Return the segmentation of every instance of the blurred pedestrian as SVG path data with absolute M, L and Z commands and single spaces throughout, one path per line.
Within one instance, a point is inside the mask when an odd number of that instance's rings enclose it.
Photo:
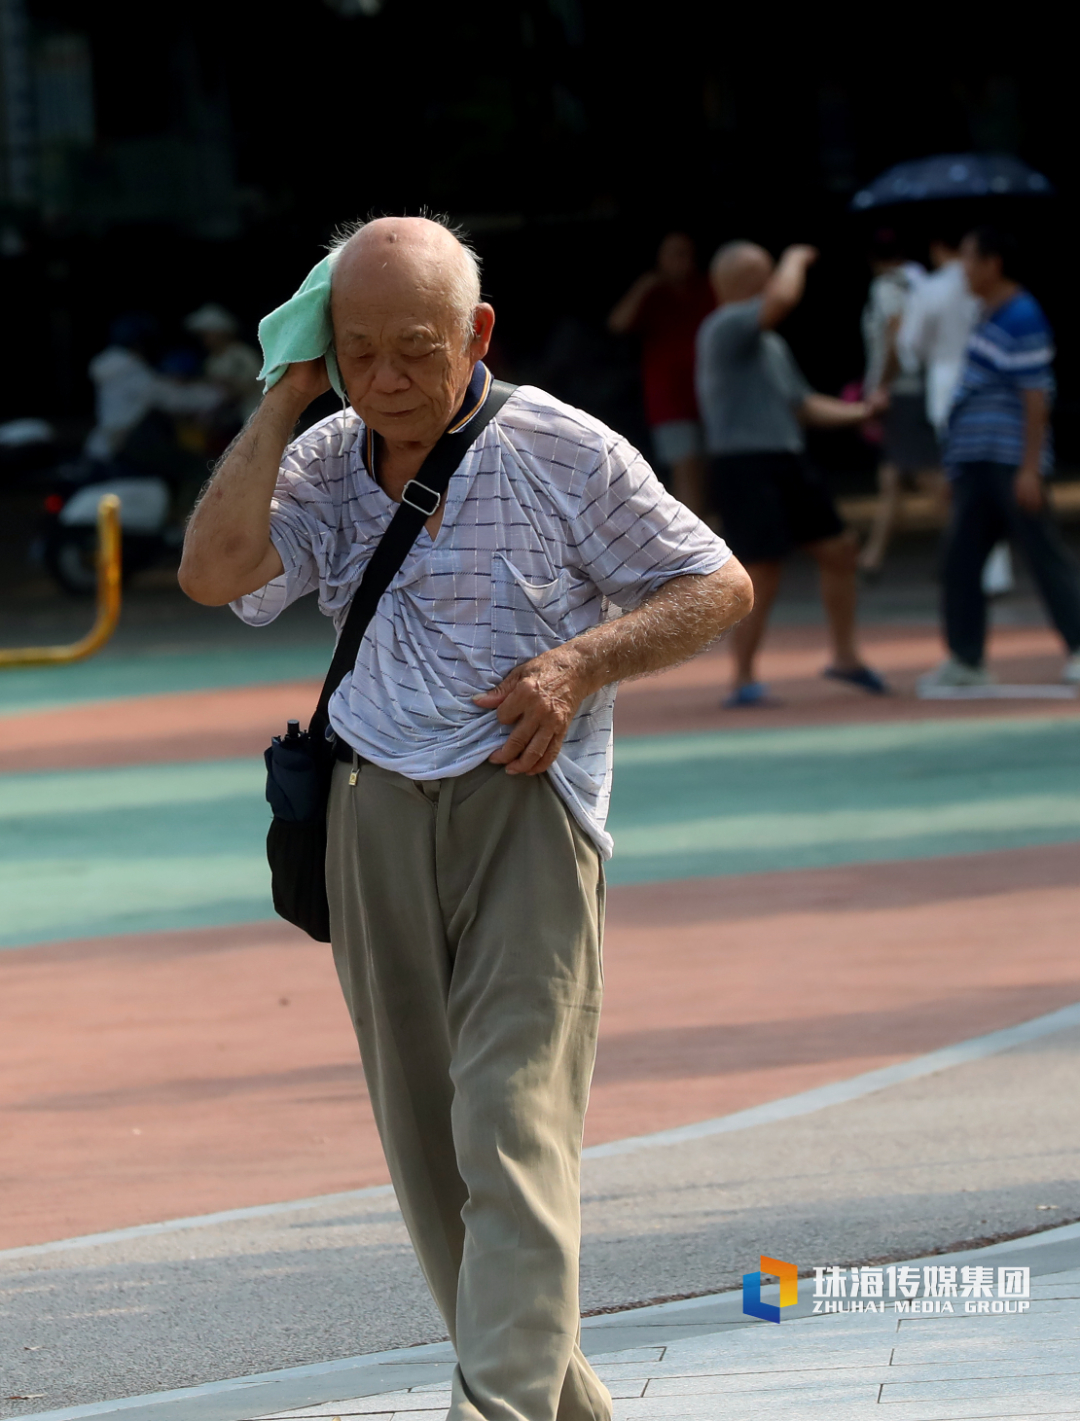
M 704 449 L 694 386 L 695 337 L 702 320 L 716 305 L 709 279 L 698 269 L 694 242 L 685 232 L 671 232 L 660 242 L 655 269 L 642 275 L 613 309 L 607 323 L 614 334 L 638 333 L 642 343 L 642 378 L 645 407 L 657 461 L 671 470 L 672 489 L 677 499 L 700 515 L 706 510 Z
M 932 270 L 913 289 L 905 305 L 897 340 L 897 348 L 901 362 L 920 367 L 923 373 L 926 415 L 939 439 L 944 440 L 950 410 L 961 379 L 968 340 L 978 315 L 978 302 L 969 289 L 956 241 L 938 237 L 930 241 L 929 253 Z
M 933 430 L 926 416 L 924 382 L 918 361 L 905 360 L 898 346 L 898 334 L 907 308 L 927 276 L 921 265 L 906 260 L 897 239 L 890 230 L 876 233 L 870 257 L 872 279 L 861 322 L 867 362 L 863 385 L 864 396 L 887 395 L 889 404 L 884 416 L 882 458 L 877 472 L 878 498 L 870 533 L 859 557 L 859 568 L 868 579 L 878 577 L 899 515 L 901 495 L 905 482 L 928 491 L 940 490 L 939 453 Z
M 1068 651 L 1062 679 L 1080 685 L 1080 571 L 1049 513 L 1045 482 L 1054 464 L 1048 420 L 1054 391 L 1052 330 L 1039 304 L 1018 280 L 1016 244 L 1010 236 L 982 226 L 963 239 L 961 256 L 968 287 L 982 303 L 981 318 L 969 337 L 962 377 L 949 418 L 944 460 L 952 489 L 952 512 L 944 556 L 944 623 L 950 658 L 920 680 L 920 689 L 987 685 L 993 680 L 984 665 L 987 599 L 979 579 L 989 550 L 1005 533 L 1024 550 L 1041 598 Z
M 856 550 L 824 482 L 805 457 L 804 425 L 838 429 L 854 426 L 880 412 L 881 402 L 849 402 L 814 392 L 797 366 L 787 344 L 773 329 L 799 304 L 816 250 L 808 246 L 789 246 L 777 265 L 763 248 L 744 240 L 723 245 L 714 258 L 709 271 L 720 308 L 703 322 L 697 340 L 697 389 L 710 459 L 713 498 L 722 518 L 725 538 L 752 578 L 756 603 L 751 614 L 733 630 L 731 640 L 736 659 L 735 686 L 725 705 L 733 708 L 766 702 L 768 688 L 756 679 L 754 661 L 778 587 L 782 560 L 797 547 L 805 548 L 819 564 L 821 593 L 833 645 L 833 661 L 823 674 L 879 695 L 888 689 L 879 675 L 863 664 L 856 647 Z
M 259 378 L 261 359 L 257 351 L 239 338 L 239 323 L 233 315 L 220 305 L 207 303 L 187 317 L 184 323 L 186 330 L 199 336 L 208 353 L 203 370 L 205 377 L 219 385 L 226 394 L 237 425 L 242 426 L 258 406 L 262 394 Z
M 940 445 L 944 443 L 949 413 L 961 379 L 968 339 L 978 317 L 979 304 L 968 287 L 956 240 L 938 236 L 928 244 L 932 273 L 915 286 L 906 307 L 897 340 L 899 360 L 922 368 L 925 383 L 927 416 Z M 1012 589 L 1013 581 L 1009 543 L 1005 539 L 995 544 L 982 571 L 982 586 L 987 595 L 999 595 Z M 938 489 L 943 503 L 947 508 L 948 495 L 947 486 Z
M 88 372 L 95 387 L 96 421 L 84 448 L 89 458 L 106 464 L 124 458 L 136 463 L 142 462 L 145 449 L 161 447 L 162 453 L 170 439 L 176 440 L 173 429 L 155 416 L 171 416 L 209 413 L 223 401 L 221 391 L 211 383 L 183 381 L 155 370 L 149 355 L 158 326 L 153 317 L 142 313 L 129 313 L 111 323 L 108 346 L 91 360 Z

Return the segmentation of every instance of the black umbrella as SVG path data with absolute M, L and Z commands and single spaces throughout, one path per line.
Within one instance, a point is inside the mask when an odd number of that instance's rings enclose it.
M 979 154 L 945 154 L 902 163 L 892 167 L 855 195 L 851 203 L 852 210 L 863 211 L 903 203 L 1003 196 L 1047 196 L 1054 191 L 1048 179 L 1017 158 L 1007 155 Z

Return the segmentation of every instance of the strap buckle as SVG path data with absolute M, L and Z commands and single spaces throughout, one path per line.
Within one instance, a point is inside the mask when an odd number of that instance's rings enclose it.
M 407 482 L 402 492 L 401 501 L 423 513 L 426 519 L 433 516 L 437 511 L 442 501 L 442 494 L 424 485 L 414 478 Z M 417 500 L 415 491 L 419 491 L 431 501 L 429 506 L 424 498 Z

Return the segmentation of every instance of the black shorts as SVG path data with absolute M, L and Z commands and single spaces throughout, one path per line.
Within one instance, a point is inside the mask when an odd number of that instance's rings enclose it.
M 834 537 L 845 531 L 843 523 L 822 477 L 800 454 L 784 452 L 759 452 L 713 456 L 710 461 L 713 503 L 723 522 L 723 536 L 738 559 L 744 563 L 780 560 L 800 546 Z

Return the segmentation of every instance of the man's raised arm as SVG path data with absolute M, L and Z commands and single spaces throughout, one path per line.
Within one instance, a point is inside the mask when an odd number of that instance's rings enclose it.
M 818 258 L 817 248 L 807 245 L 792 245 L 785 250 L 762 292 L 759 323 L 763 329 L 772 329 L 782 321 L 800 302 L 804 294 L 807 270 Z
M 222 605 L 259 588 L 283 572 L 282 561 L 270 538 L 270 505 L 284 450 L 291 439 L 297 421 L 310 402 L 330 388 L 323 359 L 291 365 L 279 382 L 266 394 L 258 409 L 221 460 L 206 491 L 189 521 L 178 579 L 182 590 L 195 601 L 207 605 Z

